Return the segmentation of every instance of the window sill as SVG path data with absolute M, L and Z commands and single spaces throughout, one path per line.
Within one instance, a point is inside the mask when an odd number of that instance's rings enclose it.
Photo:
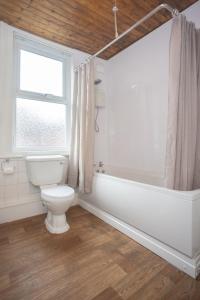
M 69 155 L 69 152 L 65 151 L 45 151 L 47 152 L 39 151 L 34 151 L 28 152 L 25 151 L 21 152 L 15 153 L 0 155 L 0 159 L 22 159 L 27 156 L 30 155 L 36 155 L 34 156 L 41 155 L 62 155 L 66 157 L 70 156 Z

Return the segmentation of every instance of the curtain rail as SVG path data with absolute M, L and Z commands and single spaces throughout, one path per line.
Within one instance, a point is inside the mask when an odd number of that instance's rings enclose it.
M 111 46 L 123 37 L 125 36 L 142 23 L 144 22 L 158 12 L 163 9 L 165 9 L 169 12 L 171 13 L 172 17 L 174 17 L 178 15 L 179 13 L 179 11 L 168 4 L 164 3 L 162 3 L 151 11 L 146 15 L 135 23 L 125 31 L 116 38 L 106 45 L 101 49 L 94 54 L 88 57 L 86 60 L 87 61 L 91 59 L 96 57 Z M 83 65 L 85 63 L 83 63 L 79 65 Z M 74 69 L 76 70 L 79 66 Z

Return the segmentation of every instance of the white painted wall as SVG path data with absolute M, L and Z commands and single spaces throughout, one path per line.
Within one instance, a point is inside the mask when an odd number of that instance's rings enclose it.
M 164 179 L 166 139 L 166 134 L 168 102 L 168 75 L 169 53 L 169 42 L 171 26 L 171 20 L 148 35 L 109 60 L 106 67 L 107 103 L 107 123 L 101 124 L 102 138 L 98 145 L 99 150 L 98 155 L 98 160 L 103 160 L 108 167 L 117 170 L 116 173 L 125 174 L 125 173 L 132 174 L 133 178 L 152 177 L 153 182 L 158 182 L 160 178 Z M 198 28 L 200 25 L 200 1 L 199 1 L 184 12 L 189 20 L 195 22 Z

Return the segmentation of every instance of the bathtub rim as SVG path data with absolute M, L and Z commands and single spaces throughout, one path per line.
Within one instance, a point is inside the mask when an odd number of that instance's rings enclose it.
M 172 194 L 178 198 L 185 200 L 191 201 L 195 201 L 200 199 L 200 189 L 197 189 L 189 191 L 181 191 L 169 189 L 165 187 L 162 187 L 149 184 L 136 181 L 128 179 L 115 176 L 108 174 L 95 172 L 94 177 L 94 179 L 100 177 L 106 178 L 113 181 L 118 181 L 130 184 L 133 184 L 138 187 L 142 188 L 146 190 L 151 190 L 159 192 L 164 194 L 168 194 L 172 195 Z

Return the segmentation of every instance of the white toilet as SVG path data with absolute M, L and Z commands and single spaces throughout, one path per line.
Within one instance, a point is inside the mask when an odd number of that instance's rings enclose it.
M 64 169 L 65 157 L 58 155 L 53 155 L 49 156 L 26 156 L 27 168 L 28 176 L 31 183 L 36 186 L 40 186 L 41 192 L 41 197 L 44 204 L 48 210 L 47 216 L 45 220 L 46 227 L 49 232 L 58 234 L 65 232 L 70 228 L 67 222 L 65 213 L 71 205 L 73 201 L 74 197 L 74 190 L 66 185 L 59 185 L 62 179 Z

